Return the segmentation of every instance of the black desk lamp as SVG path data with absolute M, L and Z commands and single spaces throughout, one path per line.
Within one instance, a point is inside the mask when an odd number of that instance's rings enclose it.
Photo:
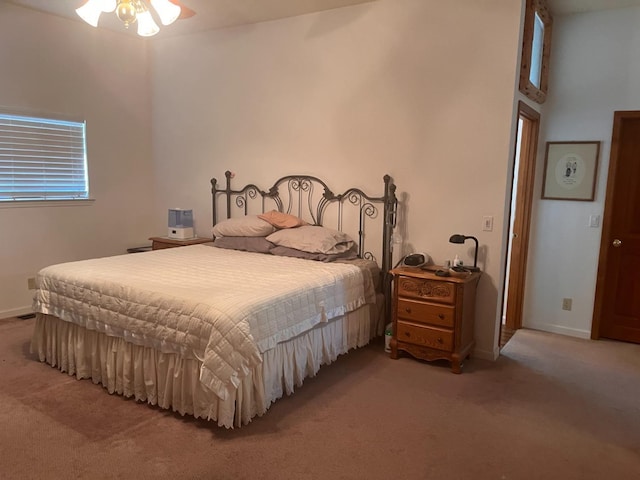
M 471 239 L 475 242 L 474 263 L 473 267 L 469 267 L 465 266 L 466 269 L 472 271 L 479 271 L 479 268 L 477 266 L 478 242 L 476 238 L 472 236 L 467 236 L 460 234 L 455 234 L 450 237 L 449 242 L 457 244 L 464 244 L 467 239 Z

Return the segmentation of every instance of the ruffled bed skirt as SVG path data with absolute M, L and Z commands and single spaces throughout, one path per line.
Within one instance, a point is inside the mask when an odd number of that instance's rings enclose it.
M 70 323 L 50 315 L 38 314 L 30 348 L 42 361 L 80 379 L 89 378 L 96 384 L 101 383 L 111 394 L 115 393 L 180 413 L 215 421 L 221 426 L 231 428 L 249 423 L 254 416 L 264 414 L 272 403 L 285 394 L 293 393 L 294 387 L 302 385 L 304 378 L 315 375 L 321 366 L 332 362 L 340 355 L 353 348 L 364 346 L 380 331 L 384 308 L 382 299 L 376 306 L 365 306 L 354 312 L 317 326 L 304 334 L 282 343 L 262 354 L 263 361 L 244 378 L 234 394 L 223 401 L 199 382 L 201 362 L 196 359 L 186 359 L 177 354 L 160 352 L 152 348 L 134 345 L 123 340 Z

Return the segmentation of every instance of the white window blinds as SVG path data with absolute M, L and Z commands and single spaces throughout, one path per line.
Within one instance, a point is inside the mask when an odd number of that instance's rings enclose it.
M 85 123 L 25 116 L 0 114 L 0 201 L 50 200 L 69 199 L 88 199 L 88 188 L 85 140 Z

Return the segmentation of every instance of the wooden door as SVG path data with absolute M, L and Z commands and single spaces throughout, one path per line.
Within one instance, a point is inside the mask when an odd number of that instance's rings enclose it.
M 508 252 L 504 314 L 505 320 L 504 326 L 509 330 L 515 330 L 522 327 L 522 316 L 528 249 L 529 234 L 537 149 L 539 124 L 539 113 L 524 103 L 519 101 L 518 112 L 520 123 L 520 140 L 517 146 L 516 158 L 512 193 L 515 197 L 514 207 L 510 213 L 512 220 L 512 226 L 509 233 L 510 237 L 510 246 Z
M 597 281 L 592 332 L 592 338 L 602 337 L 631 342 L 640 343 L 640 111 L 615 111 L 608 179 Z

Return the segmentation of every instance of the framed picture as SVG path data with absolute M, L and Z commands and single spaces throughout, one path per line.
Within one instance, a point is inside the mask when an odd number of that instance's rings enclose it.
M 547 142 L 546 145 L 542 199 L 593 201 L 595 196 L 596 176 L 601 141 L 572 141 L 570 142 Z

